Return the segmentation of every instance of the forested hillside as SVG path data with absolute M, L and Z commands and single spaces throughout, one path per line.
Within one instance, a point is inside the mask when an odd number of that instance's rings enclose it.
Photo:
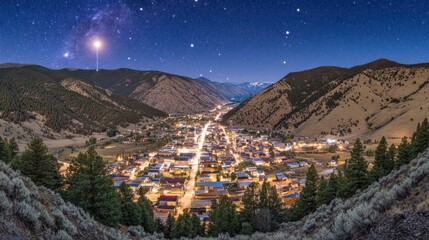
M 102 131 L 111 126 L 126 125 L 130 123 L 137 123 L 145 118 L 162 117 L 167 115 L 163 112 L 127 97 L 120 96 L 92 84 L 86 83 L 76 79 L 71 78 L 63 79 L 60 81 L 43 73 L 50 70 L 37 71 L 32 67 L 14 67 L 0 69 L 0 117 L 6 120 L 16 122 L 26 121 L 31 118 L 39 120 L 49 127 L 56 131 L 67 130 L 77 133 L 89 133 L 92 131 Z

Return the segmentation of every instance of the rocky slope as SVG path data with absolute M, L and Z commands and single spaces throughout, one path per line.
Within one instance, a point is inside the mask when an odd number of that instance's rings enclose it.
M 69 203 L 64 202 L 60 195 L 46 188 L 35 186 L 31 180 L 10 169 L 10 168 L 0 160 L 0 239 L 9 240 L 26 239 L 30 240 L 35 239 L 110 239 L 114 240 L 119 239 L 159 239 L 161 236 L 145 234 L 141 227 L 130 227 L 127 232 L 122 232 L 105 226 L 98 223 L 89 215 L 81 209 Z
M 371 63 L 347 69 L 335 67 L 322 67 L 301 72 L 291 73 L 279 81 L 240 105 L 227 114 L 224 119 L 225 124 L 231 120 L 235 126 L 248 126 L 258 128 L 272 128 L 280 130 L 289 130 L 299 135 L 314 136 L 334 135 L 343 136 L 367 136 L 378 137 L 384 135 L 388 137 L 395 137 L 410 136 L 418 122 L 429 116 L 429 68 L 429 64 L 404 65 L 384 59 L 380 59 Z
M 9 67 L 0 68 L 0 118 L 12 122 L 20 122 L 35 119 L 47 127 L 56 131 L 66 130 L 76 133 L 89 133 L 95 130 L 101 130 L 112 126 L 125 125 L 132 123 L 137 123 L 143 120 L 167 116 L 164 112 L 132 99 L 128 97 L 120 96 L 100 87 L 73 77 L 61 78 L 61 80 L 55 76 L 55 72 L 45 68 L 34 66 L 20 66 L 13 65 Z

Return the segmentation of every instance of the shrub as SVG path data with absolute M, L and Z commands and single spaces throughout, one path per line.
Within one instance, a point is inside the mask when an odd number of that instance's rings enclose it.
M 70 220 L 65 217 L 62 211 L 55 209 L 52 213 L 53 217 L 54 216 L 57 227 L 58 226 L 62 229 L 66 231 L 72 236 L 77 234 L 77 230 L 75 226 L 70 221 Z
M 15 211 L 20 218 L 26 223 L 30 226 L 31 226 L 35 229 L 39 229 L 40 227 L 40 223 L 38 220 L 39 216 L 40 218 L 40 213 L 35 209 L 31 206 L 25 202 L 20 202 L 20 201 L 15 204 Z
M 7 175 L 2 172 L 0 172 L 0 189 L 2 189 L 10 191 L 11 183 L 10 179 Z
M 4 191 L 0 191 L 0 211 L 2 214 L 0 215 L 5 216 L 9 214 L 13 206 L 9 199 L 6 195 Z
M 130 226 L 128 229 L 128 231 L 132 237 L 136 237 L 141 238 L 145 237 L 147 234 L 145 232 L 143 227 L 141 226 Z
M 30 194 L 30 192 L 26 187 L 23 181 L 19 178 L 13 178 L 11 181 L 11 183 L 10 194 L 13 199 L 22 200 L 29 200 Z
M 73 239 L 67 232 L 63 230 L 60 230 L 56 233 L 55 238 L 57 240 L 73 240 Z

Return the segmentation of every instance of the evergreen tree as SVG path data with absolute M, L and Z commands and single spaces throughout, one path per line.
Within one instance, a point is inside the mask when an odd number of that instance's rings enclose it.
M 164 237 L 168 239 L 172 239 L 173 237 L 173 232 L 175 224 L 175 219 L 170 213 L 167 218 L 164 233 Z
M 209 235 L 215 237 L 222 233 L 227 233 L 233 236 L 240 232 L 240 224 L 238 220 L 238 214 L 237 216 L 236 206 L 232 202 L 227 196 L 221 196 L 218 200 L 213 200 L 209 214 L 210 218 L 209 230 Z
M 347 160 L 347 162 L 344 170 L 345 172 L 345 176 L 347 183 L 347 191 L 345 194 L 346 197 L 349 197 L 355 193 L 358 189 L 362 189 L 368 185 L 368 169 L 367 171 L 368 164 L 364 157 L 363 158 L 364 147 L 360 139 L 357 139 L 351 152 L 351 158 Z
M 193 215 L 192 213 L 192 224 L 195 232 L 197 236 L 205 236 L 205 232 L 204 225 L 202 225 L 200 219 L 198 215 L 194 213 Z
M 8 163 L 10 162 L 10 158 L 8 150 L 7 141 L 3 139 L 0 136 L 0 161 L 2 161 Z
M 98 221 L 106 225 L 113 227 L 117 227 L 120 221 L 121 217 L 120 209 L 121 203 L 119 195 L 113 187 L 113 182 L 108 175 L 106 163 L 96 152 L 94 148 L 90 147 L 86 153 L 81 153 L 76 157 L 72 159 L 68 171 L 67 181 L 68 187 L 64 194 L 65 199 L 82 208 L 93 216 Z
M 22 174 L 32 179 L 35 184 L 38 185 L 44 186 L 51 189 L 56 190 L 60 189 L 61 185 L 61 176 L 59 172 L 59 166 L 57 161 L 54 156 L 48 153 L 48 149 L 41 138 L 36 137 L 28 144 L 28 148 L 24 152 L 21 157 L 18 161 L 17 165 Z
M 269 190 L 268 209 L 270 210 L 271 216 L 272 214 L 271 229 L 273 230 L 277 229 L 281 222 L 283 222 L 284 218 L 284 213 L 283 204 L 282 200 L 277 191 L 275 186 L 271 186 Z
M 14 137 L 13 136 L 10 140 L 9 138 L 8 144 L 8 148 L 10 156 L 11 159 L 15 158 L 17 155 L 19 151 L 19 147 L 17 142 L 16 141 Z
M 196 230 L 193 225 L 192 219 L 190 215 L 186 210 L 184 213 L 179 215 L 175 223 L 173 228 L 172 235 L 173 237 L 178 239 L 182 237 L 187 237 L 192 238 L 196 237 Z
M 137 204 L 133 202 L 133 199 L 134 195 L 128 185 L 124 182 L 120 185 L 119 190 L 119 192 L 121 200 L 121 219 L 120 223 L 127 226 L 135 226 L 140 225 L 141 221 L 141 210 Z
M 397 150 L 394 144 L 391 144 L 386 154 L 386 159 L 384 168 L 385 172 L 384 171 L 384 176 L 388 175 L 390 172 L 394 170 L 395 164 L 395 160 L 397 152 Z
M 154 221 L 155 230 L 157 233 L 161 233 L 165 232 L 165 227 L 161 219 L 160 218 L 156 218 Z
M 415 158 L 420 153 L 421 153 L 427 149 L 429 145 L 429 123 L 427 118 L 425 118 L 421 125 L 417 127 L 416 131 L 414 135 L 414 138 L 412 142 L 411 154 L 412 158 L 411 159 Z
M 242 198 L 242 202 L 243 208 L 241 212 L 242 220 L 244 222 L 248 222 L 254 226 L 254 221 L 259 205 L 258 187 L 258 183 L 256 182 L 252 182 L 246 189 Z
M 395 166 L 398 170 L 402 165 L 408 164 L 410 162 L 411 158 L 411 145 L 408 143 L 407 138 L 408 137 L 404 137 L 398 147 L 398 155 L 397 160 Z
M 330 199 L 328 197 L 328 180 L 327 180 L 322 176 L 319 182 L 319 183 L 316 196 L 317 205 L 320 206 L 324 204 L 328 204 L 330 201 Z
M 258 204 L 260 209 L 263 208 L 268 208 L 269 200 L 269 190 L 270 186 L 268 182 L 265 180 L 264 180 L 259 193 L 259 204 Z
M 374 165 L 370 173 L 370 177 L 371 181 L 375 181 L 379 179 L 380 177 L 384 176 L 385 171 L 384 167 L 386 164 L 386 157 L 388 145 L 385 137 L 383 136 L 378 145 L 375 152 L 375 156 Z
M 306 177 L 306 180 L 305 185 L 301 192 L 300 197 L 296 203 L 296 214 L 299 219 L 316 210 L 317 206 L 317 201 L 316 197 L 319 178 L 315 167 L 313 163 L 308 170 Z
M 154 217 L 152 204 L 149 199 L 147 199 L 142 191 L 142 189 L 139 189 L 140 198 L 138 199 L 137 203 L 140 209 L 141 215 L 141 224 L 145 230 L 147 232 L 152 233 L 158 230 L 156 226 Z

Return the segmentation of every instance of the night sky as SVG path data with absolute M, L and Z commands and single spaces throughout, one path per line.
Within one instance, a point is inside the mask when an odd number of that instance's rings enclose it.
M 142 70 L 159 70 L 192 77 L 203 76 L 216 81 L 227 82 L 262 81 L 275 82 L 289 72 L 302 70 L 323 65 L 331 65 L 348 67 L 368 62 L 382 57 L 405 63 L 429 62 L 429 0 L 366 1 L 338 0 L 291 0 L 287 1 L 265 0 L 124 0 L 120 1 L 106 0 L 2 0 L 0 4 L 0 62 L 31 63 L 53 68 L 84 68 L 94 69 L 96 65 L 96 53 L 94 42 L 97 38 L 103 43 L 99 50 L 100 68 L 118 68 L 125 67 Z

